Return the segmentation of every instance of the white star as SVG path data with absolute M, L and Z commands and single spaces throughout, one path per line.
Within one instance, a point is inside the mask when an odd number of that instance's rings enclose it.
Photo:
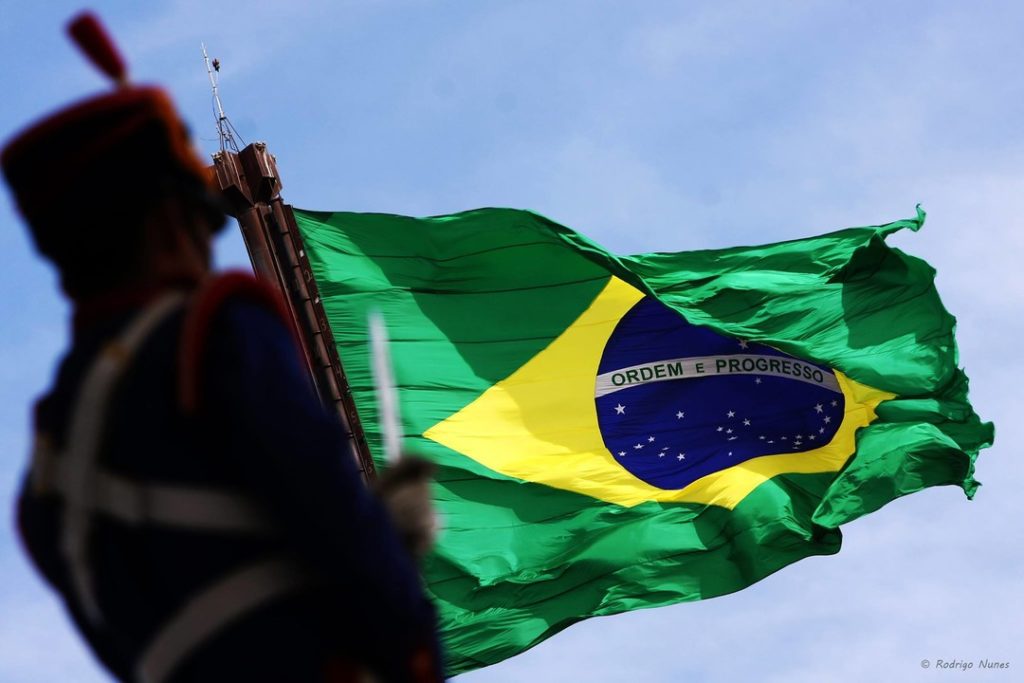
M 821 428 L 819 428 L 818 432 L 820 433 L 818 434 L 823 434 L 825 430 L 823 427 Z
M 681 453 L 680 452 L 677 456 L 677 460 L 681 461 L 685 459 L 685 454 Z
M 643 444 L 637 443 L 634 447 L 634 449 L 641 449 L 645 446 Z
M 733 452 L 729 451 L 731 452 L 728 452 L 728 455 L 731 456 L 733 455 Z
M 655 437 L 653 436 L 649 436 L 648 438 L 648 442 L 652 442 L 655 441 Z
M 838 404 L 837 400 L 832 400 L 831 402 L 831 406 L 835 408 Z
M 722 432 L 724 428 L 720 426 L 718 427 L 717 427 L 716 431 L 721 432 Z
M 725 430 L 727 434 L 730 434 L 734 431 L 730 428 Z
M 745 340 L 740 340 L 739 343 L 740 348 L 745 349 L 749 348 L 748 347 L 748 342 Z
M 616 414 L 624 414 L 625 410 L 625 406 L 621 405 L 622 404 L 618 404 L 615 406 Z
M 762 379 L 760 377 L 756 377 L 758 378 L 755 378 L 755 383 L 758 384 L 762 383 Z
M 787 437 L 783 436 L 781 436 L 780 439 L 784 441 L 787 440 Z
M 731 418 L 735 416 L 735 412 L 731 410 L 727 412 L 727 417 Z
M 734 436 L 730 437 L 727 439 L 730 441 L 738 439 L 738 437 Z
M 626 454 L 626 452 L 624 451 L 619 451 L 618 454 L 620 457 L 624 457 Z
M 831 417 L 827 416 L 825 416 L 824 419 L 824 423 L 827 424 L 831 422 Z
M 663 451 L 668 450 L 669 447 L 667 446 L 663 446 L 661 450 Z
M 665 454 L 664 450 L 662 453 L 661 451 L 658 455 L 659 458 L 663 458 Z
M 810 440 L 814 440 L 816 439 L 816 435 L 812 434 L 808 436 Z
M 681 419 L 685 417 L 685 413 L 682 411 L 678 411 L 676 414 L 677 419 Z
M 769 445 L 774 443 L 774 440 L 768 440 Z
M 815 411 L 818 413 L 822 413 L 823 411 L 823 405 L 819 403 L 814 406 Z
M 744 426 L 749 426 L 751 425 L 751 421 L 748 419 L 744 419 L 743 422 Z
M 765 440 L 765 436 L 762 435 L 758 437 L 760 441 L 761 440 Z

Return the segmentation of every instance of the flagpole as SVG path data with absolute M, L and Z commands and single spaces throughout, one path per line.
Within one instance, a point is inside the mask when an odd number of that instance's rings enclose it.
M 218 86 L 219 60 L 210 58 L 203 44 L 202 51 L 215 105 L 219 150 L 213 156 L 211 171 L 223 198 L 238 223 L 254 270 L 258 279 L 279 292 L 287 308 L 295 337 L 299 342 L 312 383 L 323 405 L 337 414 L 348 433 L 357 465 L 368 483 L 375 479 L 375 469 L 351 390 L 344 371 L 291 207 L 284 203 L 280 193 L 282 186 L 275 159 L 262 141 L 239 147 L 241 138 L 226 115 L 220 99 Z
M 289 312 L 293 328 L 301 347 L 312 382 L 323 405 L 336 413 L 347 430 L 357 464 L 367 482 L 375 480 L 376 472 L 350 387 L 337 351 L 334 339 L 291 207 L 283 202 L 280 192 L 282 186 L 274 157 L 262 142 L 254 142 L 237 152 L 225 147 L 213 155 L 212 169 L 222 196 L 226 200 L 238 222 L 254 271 L 259 279 L 279 292 Z

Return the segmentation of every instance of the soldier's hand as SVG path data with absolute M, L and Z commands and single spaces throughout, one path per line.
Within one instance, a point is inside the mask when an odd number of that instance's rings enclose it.
M 429 484 L 436 470 L 434 464 L 419 458 L 406 456 L 388 468 L 377 480 L 375 488 L 388 509 L 395 524 L 401 534 L 406 547 L 413 556 L 419 558 L 426 554 L 433 546 L 437 531 L 437 518 L 431 501 Z

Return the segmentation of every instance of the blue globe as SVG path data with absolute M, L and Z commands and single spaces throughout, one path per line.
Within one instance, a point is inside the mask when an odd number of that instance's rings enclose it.
M 760 456 L 807 452 L 829 443 L 843 420 L 845 401 L 834 372 L 828 367 L 798 359 L 765 345 L 729 337 L 689 323 L 677 312 L 649 296 L 636 304 L 619 322 L 604 348 L 596 386 L 596 409 L 603 442 L 616 461 L 631 474 L 655 487 L 676 491 L 709 474 Z

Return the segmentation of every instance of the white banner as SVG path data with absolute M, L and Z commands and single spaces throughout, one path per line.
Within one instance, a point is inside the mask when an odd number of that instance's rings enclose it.
M 821 386 L 837 393 L 842 393 L 834 373 L 798 359 L 756 354 L 735 354 L 671 359 L 632 366 L 599 375 L 596 381 L 596 398 L 624 389 L 649 383 L 730 375 L 757 375 L 782 377 Z

